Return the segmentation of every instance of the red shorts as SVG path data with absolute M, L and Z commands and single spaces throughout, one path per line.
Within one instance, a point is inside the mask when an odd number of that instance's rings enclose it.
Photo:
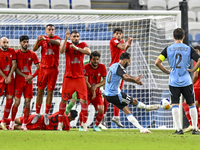
M 194 89 L 195 97 L 195 101 L 197 101 L 200 105 L 200 89 Z
M 45 129 L 44 120 L 43 122 L 44 119 L 42 115 L 41 117 L 35 124 L 31 124 L 31 122 L 33 119 L 35 115 L 30 115 L 28 119 L 27 125 L 26 126 L 28 130 L 44 130 Z M 19 118 L 22 125 L 24 118 L 25 117 L 20 117 L 21 118 Z
M 33 96 L 33 84 L 31 84 L 33 83 L 29 84 L 25 81 L 20 82 L 15 80 L 15 97 L 16 97 L 20 99 L 22 95 L 22 92 L 24 94 L 24 98 L 29 98 L 30 100 Z
M 47 85 L 47 88 L 49 91 L 53 91 L 56 85 L 57 78 L 58 74 L 58 70 L 55 66 L 54 68 L 40 68 L 38 74 L 37 85 L 39 89 L 44 89 Z
M 100 105 L 104 105 L 104 103 L 101 95 L 96 96 L 96 98 L 92 100 L 92 95 L 88 95 L 87 105 L 88 103 L 88 106 L 91 102 L 95 108 L 95 110 L 97 110 L 97 106 Z
M 121 80 L 120 89 L 122 90 L 124 82 L 124 80 Z
M 14 78 L 12 75 L 11 82 L 9 84 L 1 83 L 0 84 L 0 96 L 2 96 L 5 89 L 5 95 L 12 95 L 10 96 L 14 95 L 14 84 L 15 86 L 14 82 Z
M 62 93 L 62 98 L 65 100 L 71 99 L 72 97 L 72 95 L 76 90 L 77 94 L 77 98 L 84 99 L 82 100 L 87 100 L 87 89 L 86 82 L 84 77 L 78 78 L 69 78 L 65 77 L 63 78 Z

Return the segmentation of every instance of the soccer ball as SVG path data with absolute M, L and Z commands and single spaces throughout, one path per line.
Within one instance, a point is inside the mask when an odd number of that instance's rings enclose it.
M 170 103 L 171 103 L 169 98 L 163 98 L 161 101 L 161 108 L 163 108 L 165 110 L 169 110 L 171 107 Z

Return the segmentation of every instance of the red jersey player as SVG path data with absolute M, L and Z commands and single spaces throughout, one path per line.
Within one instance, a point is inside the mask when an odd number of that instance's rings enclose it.
M 5 124 L 10 112 L 11 107 L 13 102 L 14 86 L 14 78 L 13 73 L 15 70 L 17 66 L 16 61 L 16 57 L 15 50 L 11 48 L 8 48 L 9 41 L 8 40 L 6 37 L 2 37 L 0 42 L 1 46 L 0 51 L 0 88 L 0 96 L 2 96 L 5 89 L 6 101 L 6 105 L 5 105 L 3 118 L 1 123 L 1 127 L 3 130 L 7 130 L 6 126 Z
M 37 82 L 38 90 L 36 102 L 36 113 L 35 117 L 32 121 L 33 124 L 37 122 L 37 120 L 41 117 L 40 112 L 41 107 L 43 99 L 44 88 L 47 86 L 47 90 L 46 107 L 44 117 L 44 122 L 47 126 L 49 123 L 48 114 L 50 110 L 52 101 L 53 91 L 56 85 L 56 82 L 58 74 L 59 56 L 60 44 L 61 40 L 60 37 L 54 35 L 55 33 L 55 29 L 54 25 L 50 24 L 46 25 L 46 30 L 47 36 L 45 36 L 41 35 L 37 37 L 37 41 L 33 47 L 33 51 L 36 51 L 41 45 L 41 56 L 40 69 L 39 69 Z
M 114 29 L 113 33 L 113 37 L 110 41 L 110 46 L 111 58 L 111 62 L 109 66 L 110 66 L 115 63 L 118 63 L 120 59 L 120 55 L 124 52 L 127 51 L 127 50 L 130 46 L 132 42 L 132 38 L 130 37 L 124 42 L 122 38 L 123 38 L 123 32 L 121 28 L 118 28 Z M 119 127 L 123 127 L 123 126 L 120 121 L 119 114 L 119 109 L 114 105 L 113 104 L 114 110 L 114 118 L 113 116 L 112 121 L 118 125 Z M 104 113 L 106 113 L 108 106 L 106 98 L 104 101 L 105 109 Z M 120 89 L 122 89 L 124 81 L 122 80 L 121 82 Z
M 10 125 L 9 128 L 10 130 L 14 130 L 14 126 L 15 122 L 14 122 L 18 109 L 18 108 L 22 94 L 23 93 L 25 99 L 24 118 L 22 126 L 22 130 L 27 130 L 26 126 L 30 112 L 30 102 L 33 96 L 33 84 L 31 80 L 31 79 L 37 75 L 39 67 L 39 61 L 37 55 L 32 51 L 28 49 L 29 43 L 29 37 L 25 35 L 22 35 L 19 39 L 21 48 L 15 51 L 16 53 L 17 66 L 16 70 L 15 83 L 15 102 L 12 108 L 11 119 Z M 32 63 L 34 63 L 37 68 L 37 69 L 33 76 L 32 74 Z
M 32 124 L 31 122 L 35 115 L 30 115 L 28 118 L 27 125 L 27 129 L 30 130 L 57 130 L 58 122 L 58 112 L 57 112 L 53 114 L 48 116 L 50 121 L 49 124 L 50 125 L 45 125 L 43 119 L 44 121 L 44 117 L 42 114 L 40 120 L 39 118 L 36 124 Z M 70 122 L 74 120 L 77 116 L 77 111 L 72 109 L 68 115 L 64 114 L 63 117 L 63 130 L 65 130 L 69 131 L 70 129 Z M 15 130 L 21 130 L 22 128 L 22 124 L 24 119 L 24 115 L 23 117 L 17 118 L 15 118 L 15 123 L 16 125 L 14 127 Z M 8 124 L 9 126 L 11 119 L 12 118 L 8 118 L 6 121 L 6 128 L 9 128 Z M 0 121 L 1 123 L 1 119 Z
M 93 104 L 95 108 L 98 112 L 96 116 L 96 119 L 93 131 L 101 131 L 98 126 L 102 120 L 103 119 L 104 109 L 104 105 L 102 97 L 102 92 L 101 94 L 100 87 L 104 85 L 105 85 L 106 75 L 106 69 L 105 65 L 99 63 L 100 59 L 100 53 L 96 51 L 95 51 L 91 53 L 90 58 L 90 63 L 85 65 L 84 66 L 84 70 L 85 78 L 87 86 L 87 91 L 88 97 L 87 102 L 88 106 L 91 102 Z M 82 116 L 82 112 L 81 110 L 79 117 L 79 131 L 83 131 L 82 127 L 81 129 Z M 103 78 L 102 82 L 101 79 L 101 78 Z
M 87 131 L 86 119 L 87 119 L 88 114 L 87 95 L 87 88 L 84 76 L 83 68 L 83 64 L 84 54 L 90 55 L 91 54 L 90 49 L 89 49 L 87 44 L 84 42 L 79 43 L 80 38 L 80 34 L 76 31 L 71 31 L 71 35 L 69 30 L 68 32 L 67 30 L 65 39 L 61 46 L 60 50 L 60 54 L 65 52 L 66 60 L 66 68 L 63 80 L 62 91 L 62 96 L 61 101 L 59 107 L 59 121 L 58 130 L 62 132 L 62 117 L 64 114 L 67 100 L 72 98 L 72 95 L 76 90 L 78 99 L 80 98 L 81 103 L 82 119 L 84 131 Z M 69 37 L 69 35 L 70 35 L 70 39 L 72 43 L 66 41 Z

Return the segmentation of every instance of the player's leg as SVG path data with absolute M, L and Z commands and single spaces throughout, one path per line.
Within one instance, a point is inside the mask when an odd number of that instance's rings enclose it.
M 187 132 L 192 131 L 192 123 L 191 118 L 189 112 L 189 107 L 186 102 L 186 100 L 184 100 L 184 103 L 183 101 L 182 106 L 185 112 L 185 114 L 190 124 L 187 129 L 184 130 L 184 132 Z
M 47 89 L 47 93 L 46 104 L 45 112 L 43 116 L 44 116 L 44 121 L 45 125 L 49 125 L 49 119 L 48 115 L 51 107 L 53 95 L 53 91 L 51 91 Z
M 105 95 L 103 98 L 102 96 L 104 103 L 104 115 L 102 120 L 100 124 L 99 123 L 99 127 L 101 127 L 103 129 L 107 129 L 106 120 L 106 113 L 109 106 L 109 102 L 107 101 Z
M 28 118 L 30 114 L 30 106 L 31 98 L 25 98 L 25 104 L 24 113 L 24 117 L 21 129 L 23 130 L 27 130 L 26 124 L 27 126 L 28 123 Z
M 199 111 L 200 105 L 200 100 L 199 100 L 195 102 L 197 110 L 198 118 L 198 129 L 200 129 L 200 109 Z
M 80 100 L 78 99 L 77 98 L 77 92 L 74 92 L 72 96 L 72 98 L 67 106 L 65 113 L 66 114 L 68 114 L 73 107 L 76 103 L 76 101 Z
M 67 100 L 66 100 L 62 98 L 61 97 L 61 101 L 59 107 L 59 109 L 58 122 L 59 120 L 57 130 L 60 131 L 62 131 L 63 125 L 63 117 L 66 107 Z

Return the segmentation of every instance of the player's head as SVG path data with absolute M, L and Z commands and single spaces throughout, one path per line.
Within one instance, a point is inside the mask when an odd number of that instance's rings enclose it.
M 47 36 L 51 38 L 54 37 L 55 32 L 55 28 L 54 25 L 50 24 L 48 24 L 47 26 L 46 24 L 46 29 L 45 29 Z
M 199 45 L 195 45 L 197 46 L 194 46 L 194 48 L 199 55 L 200 55 L 200 46 Z
M 98 51 L 93 51 L 90 56 L 90 62 L 93 67 L 98 67 L 101 55 L 100 54 Z
M 185 37 L 185 33 L 183 29 L 182 28 L 178 28 L 173 31 L 173 36 L 175 40 L 183 40 Z
M 70 110 L 69 116 L 70 122 L 74 120 L 75 120 L 76 116 L 77 118 L 78 112 L 75 110 Z
M 27 35 L 23 35 L 19 38 L 20 42 L 19 44 L 21 45 L 21 48 L 25 49 L 23 50 L 27 50 L 27 49 L 29 45 L 29 37 Z
M 113 37 L 119 39 L 117 40 L 121 40 L 123 37 L 123 30 L 121 28 L 118 28 L 114 29 L 113 33 Z
M 8 47 L 9 43 L 9 41 L 6 37 L 2 37 L 0 43 L 2 49 L 6 51 Z
M 125 52 L 121 54 L 120 57 L 120 62 L 124 67 L 125 68 L 130 65 L 131 57 L 131 55 L 127 52 Z
M 77 31 L 72 31 L 70 34 L 70 39 L 73 44 L 76 45 L 79 43 L 80 37 L 80 33 Z

